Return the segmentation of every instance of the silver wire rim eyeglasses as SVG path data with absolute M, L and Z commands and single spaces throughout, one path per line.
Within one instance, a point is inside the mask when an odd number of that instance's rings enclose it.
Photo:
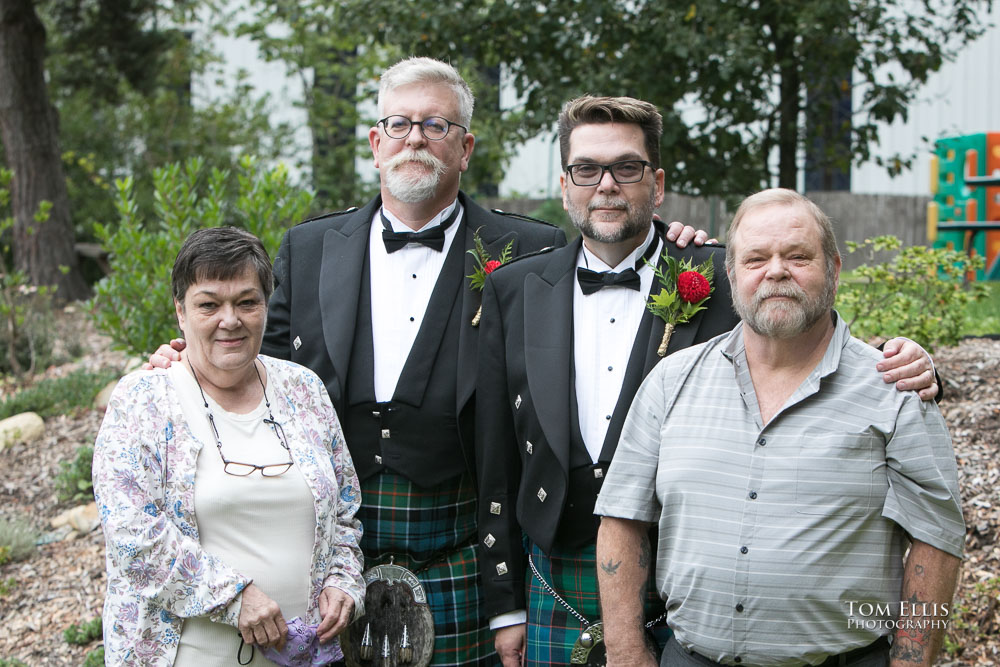
M 264 385 L 255 361 L 254 368 L 264 393 L 265 406 L 268 411 L 268 418 L 263 419 L 264 423 L 270 426 L 278 439 L 280 444 L 288 454 L 289 462 L 260 465 L 229 460 L 224 455 L 221 441 L 214 417 L 200 382 L 191 362 L 188 359 L 188 365 L 198 386 L 209 421 L 212 428 L 219 454 L 224 466 L 224 472 L 232 476 L 243 477 L 250 476 L 255 470 L 260 470 L 262 477 L 277 477 L 282 475 L 290 469 L 294 463 L 291 459 L 290 450 L 281 425 L 274 420 Z

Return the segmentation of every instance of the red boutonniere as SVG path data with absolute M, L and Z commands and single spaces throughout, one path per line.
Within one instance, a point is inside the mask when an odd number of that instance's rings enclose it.
M 657 351 L 659 357 L 664 357 L 671 337 L 676 325 L 688 322 L 692 316 L 706 308 L 705 304 L 714 289 L 712 282 L 714 274 L 714 266 L 710 258 L 695 268 L 690 259 L 680 261 L 668 256 L 664 249 L 663 257 L 666 264 L 665 270 L 654 266 L 655 274 L 661 285 L 661 292 L 651 296 L 647 306 L 652 313 L 665 321 L 664 333 Z
M 476 264 L 473 273 L 467 276 L 470 280 L 470 289 L 478 291 L 483 291 L 486 277 L 510 259 L 514 240 L 509 241 L 497 258 L 493 260 L 485 249 L 478 230 L 474 234 L 474 248 L 466 251 L 474 256 Z M 478 327 L 481 317 L 481 304 L 470 324 L 474 327 Z

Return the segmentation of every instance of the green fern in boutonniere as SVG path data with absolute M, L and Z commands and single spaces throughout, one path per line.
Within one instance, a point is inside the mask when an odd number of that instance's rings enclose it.
M 484 288 L 486 277 L 496 269 L 509 260 L 511 256 L 514 240 L 510 240 L 496 259 L 491 258 L 484 245 L 477 229 L 474 235 L 474 248 L 466 251 L 474 256 L 476 264 L 473 273 L 467 276 L 470 280 L 470 289 L 481 292 Z M 470 324 L 474 327 L 478 327 L 481 317 L 481 304 Z
M 651 295 L 647 305 L 648 309 L 665 322 L 664 334 L 657 352 L 660 357 L 664 357 L 672 334 L 676 325 L 686 323 L 697 313 L 706 308 L 705 304 L 714 289 L 712 282 L 714 274 L 714 267 L 711 258 L 694 268 L 691 260 L 687 259 L 679 261 L 669 256 L 664 249 L 663 257 L 666 264 L 665 270 L 654 266 L 654 272 L 661 285 L 660 293 Z

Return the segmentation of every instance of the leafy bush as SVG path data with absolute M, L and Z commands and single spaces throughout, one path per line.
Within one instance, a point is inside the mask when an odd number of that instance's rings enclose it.
M 45 379 L 32 386 L 22 390 L 0 402 L 0 419 L 24 412 L 33 411 L 44 417 L 66 414 L 80 408 L 89 408 L 99 390 L 120 375 L 110 368 L 94 372 L 81 369 L 62 377 Z
M 106 650 L 101 646 L 89 652 L 88 652 L 83 663 L 83 667 L 104 667 L 105 663 L 104 655 Z
M 99 615 L 90 621 L 80 625 L 74 624 L 65 629 L 63 635 L 66 642 L 75 645 L 85 645 L 102 636 L 102 619 Z
M 25 663 L 19 660 L 15 659 L 0 658 L 0 667 L 28 667 Z
M 61 470 L 56 477 L 56 487 L 60 500 L 66 501 L 71 500 L 76 501 L 93 499 L 92 471 L 93 447 L 86 445 L 77 448 L 76 457 L 71 461 L 60 461 Z
M 953 606 L 948 629 L 943 642 L 944 652 L 951 656 L 960 656 L 965 646 L 976 645 L 988 640 L 996 634 L 994 618 L 1000 598 L 1000 576 L 991 578 L 977 582 L 970 588 L 963 589 L 959 598 Z
M 47 365 L 51 357 L 52 339 L 51 295 L 55 287 L 30 285 L 27 275 L 22 271 L 11 268 L 8 263 L 14 218 L 8 216 L 0 218 L 0 275 L 0 373 L 12 373 L 18 375 L 31 375 L 37 367 Z M 10 185 L 13 175 L 12 171 L 0 168 L 0 209 L 6 208 L 10 200 Z M 36 223 L 42 224 L 47 220 L 51 202 L 42 202 L 35 216 Z
M 6 596 L 16 588 L 16 581 L 14 577 L 9 577 L 5 580 L 0 580 L 0 598 Z M 3 548 L 0 548 L 0 561 L 2 561 L 2 556 Z
M 0 518 L 0 565 L 10 562 L 22 560 L 29 557 L 34 551 L 38 536 L 36 532 L 28 523 L 21 521 L 4 519 Z
M 961 337 L 965 324 L 967 306 L 985 297 L 986 287 L 981 283 L 964 283 L 965 273 L 983 266 L 983 257 L 971 257 L 953 250 L 912 246 L 899 251 L 890 261 L 863 265 L 842 279 L 837 298 L 837 307 L 850 326 L 852 334 L 862 339 L 900 335 L 911 338 L 931 352 L 938 345 L 955 345 Z M 863 252 L 872 263 L 877 252 L 899 250 L 902 241 L 893 236 L 879 236 L 860 243 L 847 242 L 849 253 Z
M 236 197 L 227 196 L 230 178 L 227 172 L 213 169 L 205 176 L 201 159 L 192 159 L 183 164 L 174 164 L 154 171 L 155 220 L 145 220 L 139 212 L 133 181 L 129 178 L 116 180 L 118 225 L 95 225 L 95 232 L 110 255 L 111 274 L 97 284 L 92 304 L 98 330 L 111 336 L 115 347 L 143 357 L 177 333 L 170 288 L 170 274 L 176 254 L 189 234 L 198 228 L 231 225 L 242 227 L 259 237 L 273 258 L 286 227 L 304 218 L 313 201 L 313 194 L 292 186 L 286 169 L 281 165 L 270 171 L 262 169 L 252 157 L 240 159 L 240 171 L 236 176 Z

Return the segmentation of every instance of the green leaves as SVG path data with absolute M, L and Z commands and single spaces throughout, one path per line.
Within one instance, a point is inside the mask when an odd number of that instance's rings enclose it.
M 835 305 L 847 321 L 853 335 L 863 339 L 903 336 L 911 338 L 931 352 L 937 345 L 953 345 L 957 343 L 966 325 L 966 310 L 968 305 L 985 298 L 987 287 L 980 282 L 965 283 L 965 274 L 983 266 L 983 257 L 971 257 L 959 251 L 913 246 L 901 250 L 890 259 L 877 262 L 877 253 L 898 251 L 901 241 L 892 235 L 867 239 L 862 243 L 847 242 L 848 251 L 864 253 L 870 263 L 863 265 L 847 276 L 842 276 Z
M 228 172 L 214 169 L 205 175 L 203 159 L 193 158 L 184 163 L 174 163 L 153 171 L 154 216 L 147 220 L 139 211 L 133 179 L 116 179 L 117 198 L 115 206 L 120 216 L 118 225 L 95 225 L 95 233 L 108 252 L 112 273 L 95 285 L 95 296 L 90 303 L 98 329 L 112 338 L 115 347 L 144 357 L 177 334 L 171 291 L 170 275 L 174 259 L 187 236 L 197 228 L 224 225 L 243 227 L 260 238 L 272 258 L 275 254 L 285 229 L 305 217 L 313 202 L 312 193 L 291 185 L 287 169 L 281 166 L 266 170 L 253 157 L 243 156 L 234 179 Z

